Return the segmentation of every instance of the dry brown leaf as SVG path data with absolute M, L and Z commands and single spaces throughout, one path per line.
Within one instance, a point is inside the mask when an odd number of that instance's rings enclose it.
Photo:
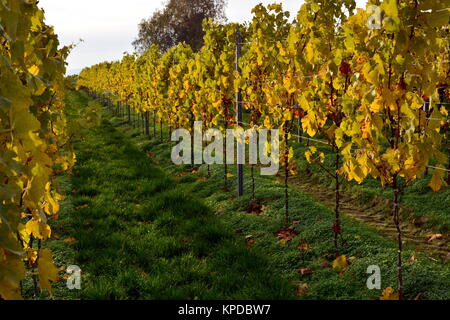
M 89 207 L 89 204 L 85 204 L 83 205 L 82 205 L 75 207 L 75 210 L 79 210 Z
M 296 292 L 297 295 L 302 295 L 307 293 L 309 288 L 309 285 L 307 284 L 297 283 L 296 286 L 297 287 Z
M 301 269 L 297 269 L 297 272 L 302 275 L 305 275 L 314 273 L 314 270 L 313 270 L 309 268 L 299 268 Z
M 342 255 L 338 257 L 333 261 L 332 265 L 334 269 L 341 273 L 345 272 L 347 269 L 349 264 L 349 260 L 347 256 L 343 255 Z
M 74 238 L 72 237 L 67 237 L 69 238 L 65 238 L 63 241 L 71 244 L 75 244 L 79 242 Z
M 441 234 L 432 234 L 425 236 L 427 237 L 429 242 L 431 242 L 438 239 L 442 239 L 443 235 Z
M 309 246 L 308 243 L 303 243 L 297 247 L 298 250 L 303 251 L 307 251 L 309 250 Z
M 247 249 L 248 248 L 252 248 L 256 242 L 256 240 L 254 239 L 248 239 L 246 242 Z

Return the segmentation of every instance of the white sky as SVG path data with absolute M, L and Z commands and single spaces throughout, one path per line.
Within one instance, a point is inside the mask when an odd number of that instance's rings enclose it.
M 72 52 L 68 60 L 69 64 L 68 68 L 69 72 L 78 71 L 82 68 L 104 61 L 111 61 L 120 59 L 125 51 L 132 52 L 133 48 L 131 44 L 138 34 L 138 23 L 144 18 L 148 18 L 158 8 L 163 6 L 163 0 L 69 0 L 41 0 L 39 6 L 45 10 L 47 24 L 53 25 L 62 45 L 78 43 L 80 39 L 84 40 Z M 228 0 L 227 17 L 230 22 L 239 22 L 251 20 L 251 9 L 259 3 L 269 4 L 274 2 L 283 3 L 284 8 L 290 11 L 295 15 L 303 2 L 302 0 Z M 360 7 L 364 5 L 365 0 L 357 0 Z

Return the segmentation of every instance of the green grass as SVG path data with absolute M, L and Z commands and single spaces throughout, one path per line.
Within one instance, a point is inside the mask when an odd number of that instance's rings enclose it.
M 73 176 L 62 178 L 61 183 L 69 194 L 62 207 L 61 218 L 52 222 L 53 228 L 61 238 L 74 237 L 78 242 L 74 244 L 53 240 L 49 244 L 55 253 L 58 265 L 77 264 L 83 269 L 82 291 L 69 293 L 61 282 L 56 285 L 55 296 L 61 298 L 104 299 L 378 299 L 382 290 L 368 290 L 366 268 L 371 265 L 379 265 L 382 272 L 382 288 L 395 285 L 396 246 L 394 242 L 381 236 L 375 229 L 345 218 L 343 224 L 344 234 L 341 253 L 353 258 L 347 271 L 341 275 L 329 266 L 335 257 L 330 226 L 333 220 L 332 211 L 296 189 L 290 189 L 291 220 L 300 222 L 294 226 L 298 234 L 287 244 L 280 244 L 277 235 L 283 225 L 283 189 L 272 177 L 258 178 L 256 190 L 258 201 L 266 206 L 260 216 L 247 213 L 250 202 L 250 180 L 246 179 L 246 196 L 234 199 L 235 178 L 230 179 L 231 192 L 223 192 L 223 167 L 212 166 L 212 177 L 205 180 L 207 166 L 201 166 L 196 174 L 188 173 L 190 166 L 174 166 L 170 160 L 171 143 L 148 139 L 119 119 L 106 112 L 101 127 L 86 132 L 84 138 L 76 142 L 78 161 Z M 405 292 L 409 299 L 421 294 L 421 299 L 450 299 L 450 266 L 432 260 L 425 254 L 418 254 L 418 262 L 405 262 Z M 87 103 L 87 97 L 78 91 L 68 94 L 68 103 L 78 105 Z M 296 284 L 308 284 L 308 293 L 296 295 Z M 300 267 L 315 270 L 312 274 L 300 275 L 297 271 Z M 406 261 L 413 253 L 412 248 L 406 248 L 404 255 Z M 309 251 L 299 250 L 298 245 L 308 243 Z M 246 238 L 256 241 L 246 247 Z M 145 155 L 150 152 L 155 156 L 150 158 Z
M 334 258 L 333 235 L 330 227 L 333 222 L 333 212 L 328 208 L 319 204 L 312 198 L 294 189 L 290 190 L 291 221 L 299 220 L 300 224 L 295 228 L 299 234 L 287 245 L 279 244 L 276 235 L 283 225 L 283 186 L 275 183 L 273 178 L 258 178 L 257 183 L 257 201 L 266 205 L 264 212 L 259 216 L 248 214 L 248 206 L 251 201 L 249 194 L 241 198 L 230 200 L 230 195 L 235 193 L 222 193 L 222 167 L 213 168 L 213 176 L 205 182 L 192 175 L 180 177 L 180 182 L 185 184 L 188 189 L 205 199 L 205 203 L 216 211 L 217 216 L 232 229 L 242 231 L 242 236 L 255 235 L 256 242 L 252 250 L 259 249 L 267 255 L 273 268 L 286 279 L 293 283 L 307 283 L 310 287 L 308 294 L 297 297 L 301 299 L 376 299 L 381 295 L 381 290 L 368 290 L 366 286 L 367 277 L 366 270 L 369 265 L 379 265 L 382 272 L 382 287 L 396 286 L 396 243 L 382 236 L 374 229 L 345 218 L 343 222 L 344 240 L 341 253 L 355 258 L 347 272 L 341 276 L 333 268 L 320 266 L 324 262 L 330 264 Z M 419 254 L 418 261 L 413 263 L 405 262 L 406 294 L 411 299 L 421 293 L 422 299 L 449 299 L 450 270 L 448 266 L 433 262 L 425 255 Z M 165 165 L 165 169 L 174 175 L 187 170 L 168 163 L 170 145 L 142 141 L 140 147 L 157 155 L 156 160 Z M 314 274 L 301 276 L 296 270 L 301 268 L 309 268 L 314 270 Z M 412 256 L 414 250 L 408 247 L 404 254 L 405 261 Z M 308 243 L 310 250 L 305 252 L 297 249 L 302 243 Z M 203 165 L 198 172 L 200 176 L 206 176 L 206 169 Z M 250 188 L 250 181 L 246 179 L 245 188 L 248 194 Z M 234 187 L 236 182 L 233 177 L 229 184 Z M 234 168 L 229 169 L 234 172 Z
M 79 265 L 83 269 L 82 291 L 75 294 L 75 298 L 88 299 L 284 299 L 293 298 L 293 291 L 289 283 L 271 269 L 269 262 L 260 252 L 247 249 L 239 238 L 233 234 L 221 220 L 216 218 L 208 207 L 155 165 L 126 137 L 105 120 L 100 127 L 87 131 L 82 139 L 75 142 L 78 162 L 73 171 L 73 176 L 64 178 L 65 189 L 70 195 L 64 202 L 60 220 L 51 223 L 58 236 L 64 239 L 72 237 L 78 242 L 71 245 L 62 241 L 54 241 L 50 244 L 56 253 L 57 262 L 70 258 L 66 263 Z M 68 103 L 85 103 L 81 93 L 70 93 Z M 59 285 L 55 295 L 61 297 L 65 295 L 64 287 Z M 72 251 L 70 255 L 64 254 L 65 250 Z

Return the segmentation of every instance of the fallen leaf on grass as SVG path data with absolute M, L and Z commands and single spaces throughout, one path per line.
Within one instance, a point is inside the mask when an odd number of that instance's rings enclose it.
M 209 179 L 206 177 L 200 177 L 202 178 L 198 178 L 197 181 L 198 182 L 208 181 L 207 180 Z
M 416 253 L 414 251 L 413 255 L 406 261 L 412 263 L 417 261 Z
M 224 206 L 219 206 L 216 212 L 219 213 L 223 212 L 225 208 Z
M 309 250 L 309 246 L 308 243 L 303 243 L 297 247 L 298 250 L 303 251 L 307 251 Z
M 65 238 L 63 241 L 71 244 L 75 244 L 79 242 L 74 238 L 72 237 L 67 237 L 69 238 Z
M 89 204 L 85 204 L 83 205 L 82 205 L 75 207 L 75 210 L 79 210 L 89 207 Z
M 257 202 L 251 202 L 247 211 L 247 213 L 252 214 L 258 216 L 260 216 L 262 212 L 263 212 L 266 207 L 265 206 L 260 204 Z
M 314 273 L 314 270 L 313 270 L 309 268 L 299 268 L 301 269 L 297 269 L 297 272 L 302 275 L 305 275 Z
M 330 264 L 326 261 L 324 261 L 320 263 L 320 266 L 323 268 L 329 268 L 330 266 Z
M 147 157 L 149 158 L 153 158 L 156 157 L 156 154 L 152 153 L 147 153 Z
M 380 298 L 380 300 L 399 300 L 399 294 L 391 287 L 387 287 L 389 288 L 384 289 Z
M 307 284 L 297 283 L 296 286 L 297 287 L 296 292 L 297 295 L 302 295 L 307 293 L 309 288 L 309 285 Z
M 343 255 L 342 255 L 338 257 L 332 262 L 332 265 L 335 270 L 339 272 L 345 272 L 347 269 L 349 264 L 349 260 L 347 256 Z
M 252 248 L 253 246 L 256 242 L 256 240 L 254 239 L 247 239 L 246 244 L 247 248 Z
M 291 241 L 298 233 L 294 230 L 293 231 L 293 227 L 289 227 L 288 229 L 282 230 L 277 233 L 277 238 L 280 239 L 279 243 L 284 245 Z
M 441 234 L 432 234 L 425 236 L 427 237 L 429 242 L 431 242 L 438 239 L 442 239 L 443 235 Z
M 189 172 L 182 172 L 177 174 L 176 173 L 176 177 L 181 177 L 185 176 L 189 174 Z

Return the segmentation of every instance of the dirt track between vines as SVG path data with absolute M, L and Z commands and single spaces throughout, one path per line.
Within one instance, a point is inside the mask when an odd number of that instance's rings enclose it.
M 391 216 L 391 204 L 389 200 L 380 198 L 376 198 L 364 205 L 357 200 L 353 198 L 346 192 L 342 192 L 340 205 L 342 214 L 362 223 L 366 224 L 375 228 L 383 235 L 396 240 L 397 238 L 397 231 L 393 223 Z M 447 263 L 450 259 L 450 240 L 448 234 L 443 234 L 442 238 L 431 240 L 427 236 L 438 233 L 436 231 L 424 228 L 412 222 L 412 218 L 404 218 L 401 225 L 403 242 L 414 247 L 416 252 L 424 252 L 439 256 Z M 324 205 L 334 210 L 335 204 L 335 191 L 301 177 L 291 177 L 289 180 L 290 185 L 296 187 L 303 192 L 311 196 Z

